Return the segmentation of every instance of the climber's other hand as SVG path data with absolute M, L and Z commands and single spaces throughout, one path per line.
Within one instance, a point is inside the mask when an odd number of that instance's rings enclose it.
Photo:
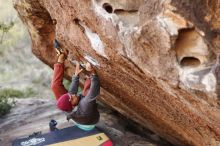
M 83 70 L 84 69 L 80 69 L 80 65 L 78 61 L 76 62 L 75 75 L 76 76 L 78 76 Z

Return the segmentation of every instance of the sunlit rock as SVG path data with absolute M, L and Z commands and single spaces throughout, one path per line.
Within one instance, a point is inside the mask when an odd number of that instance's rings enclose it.
M 101 81 L 102 93 L 99 99 L 115 109 L 121 113 L 153 131 L 176 145 L 215 146 L 220 145 L 220 123 L 219 94 L 219 76 L 217 71 L 219 70 L 219 46 L 220 42 L 219 31 L 219 27 L 220 22 L 217 17 L 220 8 L 219 3 L 215 5 L 213 0 L 196 1 L 184 0 L 140 0 L 136 1 L 132 0 L 122 0 L 118 1 L 102 0 L 59 1 L 49 0 L 14 0 L 15 7 L 29 30 L 33 46 L 33 53 L 44 62 L 52 67 L 56 60 L 56 54 L 53 48 L 53 41 L 56 37 L 60 43 L 62 48 L 69 50 L 68 57 L 81 61 L 90 61 L 96 63 L 96 69 Z M 69 80 L 74 71 L 74 66 L 68 59 L 65 63 L 66 67 L 66 76 Z

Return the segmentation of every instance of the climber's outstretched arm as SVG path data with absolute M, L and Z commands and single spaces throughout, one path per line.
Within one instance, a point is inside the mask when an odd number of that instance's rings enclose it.
M 100 83 L 98 75 L 92 75 L 91 80 L 91 85 L 88 93 L 85 97 L 85 99 L 88 99 L 90 101 L 97 99 L 96 98 L 100 93 Z
M 79 81 L 79 76 L 73 75 L 72 79 L 68 92 L 72 95 L 76 95 L 78 91 Z
M 84 69 L 80 69 L 80 64 L 77 62 L 76 64 L 75 73 L 72 78 L 72 80 L 71 84 L 69 88 L 69 93 L 72 95 L 76 95 L 78 91 L 79 81 L 79 75 L 82 71 Z

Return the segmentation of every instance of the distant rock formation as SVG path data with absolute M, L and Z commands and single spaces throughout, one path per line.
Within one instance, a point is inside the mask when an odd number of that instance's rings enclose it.
M 211 146 L 220 146 L 220 104 L 218 96 L 219 90 L 219 68 L 218 64 L 220 49 L 220 0 L 214 0 L 142 0 L 61 0 L 57 1 L 51 0 L 14 0 L 14 5 L 18 12 L 22 20 L 26 25 L 29 31 L 32 41 L 33 49 L 33 53 L 45 63 L 52 67 L 56 60 L 55 50 L 53 48 L 53 41 L 55 36 L 61 44 L 62 48 L 69 50 L 68 58 L 72 58 L 83 61 L 88 60 L 96 65 L 98 74 L 101 80 L 102 90 L 101 100 L 121 113 L 153 131 L 166 139 L 176 145 Z M 70 78 L 74 70 L 74 66 L 68 59 L 65 63 L 66 67 L 66 77 Z

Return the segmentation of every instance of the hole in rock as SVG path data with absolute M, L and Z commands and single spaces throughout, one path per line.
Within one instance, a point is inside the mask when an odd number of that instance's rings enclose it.
M 57 20 L 56 19 L 52 19 L 52 24 L 55 25 L 57 24 Z
M 201 64 L 201 63 L 199 59 L 195 57 L 185 57 L 180 61 L 180 65 L 185 67 L 186 66 L 195 66 L 193 67 L 198 66 Z
M 77 18 L 76 18 L 72 20 L 74 21 L 73 22 L 77 25 L 78 25 L 78 26 L 81 30 L 83 33 L 85 31 L 84 27 L 80 24 L 81 22 L 82 21 Z
M 188 29 L 183 29 L 179 30 L 178 38 L 176 40 L 175 45 L 175 49 L 178 61 L 181 66 L 194 66 L 192 67 L 198 66 L 205 63 L 210 60 L 209 59 L 208 57 L 210 53 L 210 52 L 207 45 L 204 40 L 202 36 L 194 29 L 196 28 L 186 28 Z
M 114 13 L 118 14 L 123 13 L 129 12 L 127 13 L 137 13 L 139 11 L 137 10 L 126 10 L 128 11 L 121 9 L 116 9 L 115 8 Z
M 104 2 L 103 7 L 108 13 L 112 13 L 113 11 L 113 9 L 111 5 L 107 3 L 105 3 Z
M 78 18 L 74 18 L 76 19 L 73 19 L 74 23 L 79 24 L 80 20 Z

